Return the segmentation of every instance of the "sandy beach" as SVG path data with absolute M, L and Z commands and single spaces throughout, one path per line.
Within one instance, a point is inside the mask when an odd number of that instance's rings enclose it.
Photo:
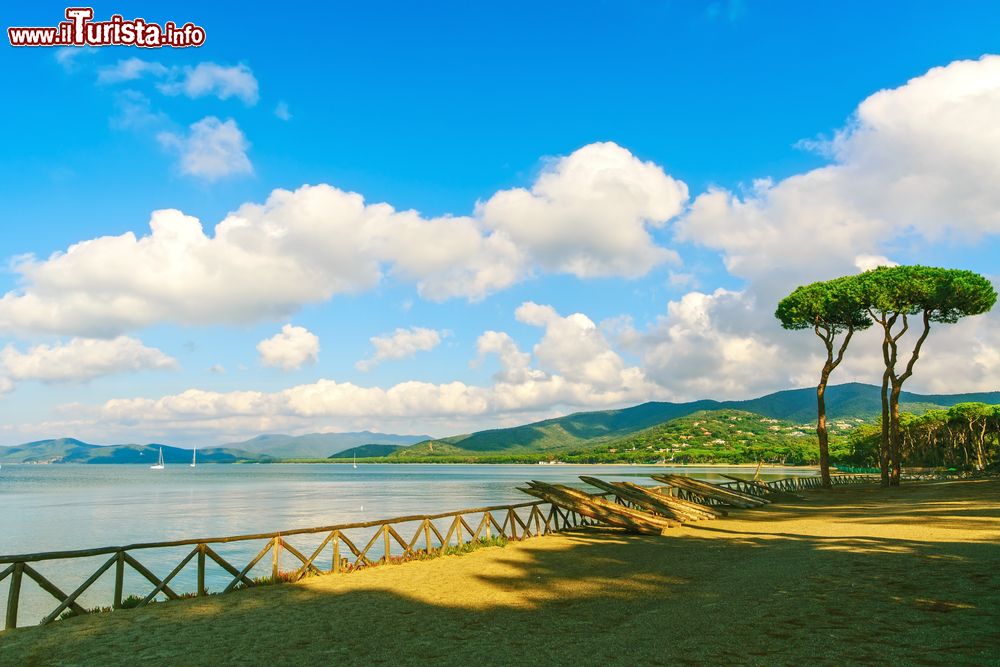
M 159 663 L 201 665 L 258 663 L 283 664 L 724 664 L 1000 664 L 1000 481 L 965 481 L 913 483 L 888 491 L 872 487 L 840 487 L 828 492 L 810 491 L 759 510 L 732 511 L 728 518 L 679 528 L 667 537 L 634 536 L 599 528 L 533 539 L 463 555 L 371 569 L 352 574 L 315 577 L 301 582 L 74 619 L 0 634 L 0 663 L 14 665 Z

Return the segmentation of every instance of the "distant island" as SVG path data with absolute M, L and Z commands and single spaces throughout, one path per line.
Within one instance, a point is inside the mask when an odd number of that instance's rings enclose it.
M 577 413 L 511 428 L 494 429 L 436 439 L 423 435 L 399 435 L 367 431 L 297 435 L 268 434 L 242 441 L 197 448 L 200 463 L 350 462 L 409 463 L 656 463 L 666 464 L 763 462 L 790 465 L 815 464 L 818 456 L 815 428 L 815 389 L 806 388 L 783 391 L 744 401 L 650 402 L 623 409 Z M 95 445 L 68 437 L 0 448 L 0 463 L 153 463 L 161 447 L 167 464 L 188 463 L 192 449 L 157 443 L 141 444 Z M 850 382 L 827 389 L 827 407 L 831 425 L 831 449 L 835 461 L 853 465 L 865 465 L 864 436 L 880 418 L 880 387 Z M 966 403 L 1000 404 L 1000 391 L 933 396 L 902 392 L 901 409 L 916 416 Z

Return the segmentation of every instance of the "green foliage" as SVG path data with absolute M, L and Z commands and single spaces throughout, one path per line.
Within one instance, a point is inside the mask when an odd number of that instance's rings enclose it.
M 971 271 L 913 265 L 914 266 L 879 267 L 857 276 L 865 303 L 874 311 L 886 314 L 912 315 L 927 311 L 930 322 L 953 323 L 963 317 L 980 314 L 989 311 L 997 300 L 997 294 L 989 280 Z
M 1000 459 L 1000 406 L 969 402 L 955 405 L 948 409 L 934 409 L 919 415 L 904 412 L 900 416 L 901 451 L 903 465 L 922 467 L 988 468 Z M 861 425 L 847 437 L 851 452 L 841 460 L 854 465 L 872 467 L 878 466 L 878 452 L 881 440 L 881 425 Z
M 780 302 L 775 313 L 783 328 L 795 330 L 817 327 L 823 328 L 835 334 L 850 328 L 861 330 L 869 327 L 874 323 L 865 313 L 864 293 L 855 276 L 847 276 L 827 281 L 817 282 L 797 288 Z

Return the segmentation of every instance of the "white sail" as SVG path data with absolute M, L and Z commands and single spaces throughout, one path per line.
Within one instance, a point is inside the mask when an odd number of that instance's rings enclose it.
M 197 452 L 196 446 L 193 450 L 192 457 L 192 461 L 190 465 L 192 468 L 196 467 L 196 450 Z
M 162 470 L 165 468 L 163 456 L 162 447 L 160 447 L 159 451 L 159 455 L 157 464 L 150 466 L 150 469 L 157 470 Z

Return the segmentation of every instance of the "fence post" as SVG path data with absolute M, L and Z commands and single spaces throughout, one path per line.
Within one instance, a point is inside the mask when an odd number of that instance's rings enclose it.
M 339 533 L 333 537 L 333 556 L 332 571 L 335 573 L 339 573 L 341 568 L 340 557 L 340 544 Z
M 17 622 L 19 599 L 24 563 L 19 562 L 15 564 L 12 574 L 7 603 L 7 607 L 5 623 L 5 629 L 9 630 L 17 627 Z
M 484 514 L 483 520 L 485 524 L 485 536 L 487 540 L 491 540 L 491 516 L 489 511 L 486 511 Z
M 118 551 L 116 555 L 115 585 L 114 590 L 113 609 L 120 609 L 122 604 L 124 585 L 124 568 L 125 564 L 124 555 L 124 551 Z
M 387 565 L 390 561 L 390 551 L 391 547 L 389 527 L 388 524 L 383 524 L 383 530 L 382 528 L 384 543 L 384 561 Z
M 206 544 L 198 544 L 197 571 L 197 596 L 205 596 L 207 592 L 205 585 L 206 553 Z
M 282 539 L 280 535 L 275 537 L 273 541 L 272 558 L 272 583 L 277 583 L 279 576 L 279 561 Z
M 423 526 L 427 554 L 430 555 L 431 551 L 430 526 L 430 519 L 424 519 Z

